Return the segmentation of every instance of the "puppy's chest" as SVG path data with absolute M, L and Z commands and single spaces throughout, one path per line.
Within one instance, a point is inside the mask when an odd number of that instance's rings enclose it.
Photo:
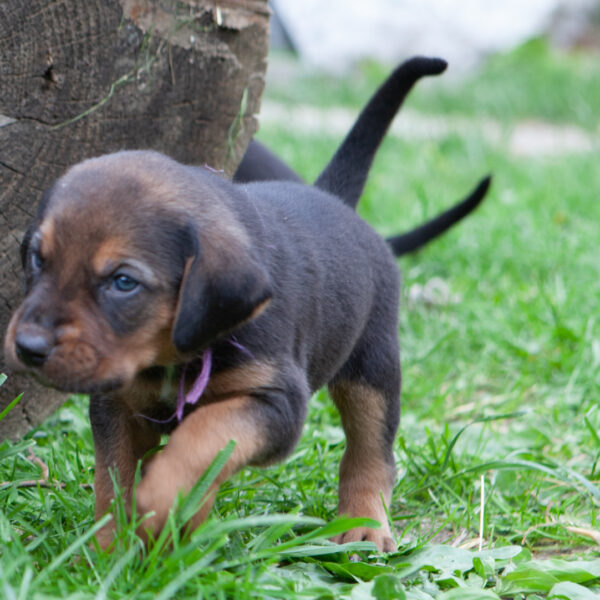
M 186 396 L 192 387 L 199 373 L 199 369 L 194 366 L 179 364 L 162 367 L 153 367 L 139 373 L 134 382 L 124 395 L 124 401 L 134 414 L 141 413 L 143 417 L 146 413 L 150 416 L 162 409 L 174 411 L 180 396 Z M 213 381 L 217 375 L 213 373 L 209 377 L 206 388 L 198 399 L 198 404 L 214 396 L 213 390 L 214 386 Z
M 182 404 L 184 416 L 202 405 L 235 397 L 239 397 L 259 393 L 262 388 L 271 387 L 275 378 L 275 367 L 268 361 L 250 360 L 243 363 L 224 366 L 217 366 L 208 375 L 206 383 L 199 395 L 190 394 L 191 390 L 198 387 L 198 382 L 202 372 L 202 365 L 197 363 L 164 367 L 154 367 L 139 374 L 131 388 L 123 395 L 123 399 L 133 414 L 146 418 L 152 423 L 177 425 L 177 406 Z
M 175 415 L 176 406 L 183 372 L 182 366 L 176 365 L 165 367 L 152 367 L 139 373 L 132 384 L 125 390 L 118 393 L 120 399 L 127 407 L 132 414 L 138 417 L 145 418 L 149 422 L 159 424 L 165 424 L 171 421 L 170 417 Z M 184 381 L 184 390 L 186 385 Z

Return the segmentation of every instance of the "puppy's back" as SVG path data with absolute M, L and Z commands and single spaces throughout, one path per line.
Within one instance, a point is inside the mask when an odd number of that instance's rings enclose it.
M 338 198 L 315 188 L 297 184 L 271 182 L 267 184 L 257 183 L 244 186 L 248 200 L 259 217 L 249 229 L 270 273 L 274 293 L 270 308 L 259 319 L 274 321 L 266 330 L 278 332 L 274 340 L 263 342 L 279 344 L 282 352 L 293 345 L 293 351 L 309 374 L 311 388 L 316 389 L 328 381 L 343 364 L 375 312 L 388 314 L 393 330 L 396 322 L 399 288 L 399 275 L 391 250 L 383 239 Z M 263 329 L 258 322 L 257 329 Z

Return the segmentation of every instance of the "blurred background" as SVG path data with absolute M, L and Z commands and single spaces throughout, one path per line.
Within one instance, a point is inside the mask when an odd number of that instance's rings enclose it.
M 332 72 L 342 72 L 357 61 L 367 58 L 393 64 L 409 54 L 441 55 L 448 59 L 457 71 L 470 69 L 492 53 L 508 51 L 535 37 L 546 36 L 551 43 L 564 48 L 583 47 L 600 49 L 600 3 L 596 0 L 508 0 L 492 3 L 475 0 L 464 0 L 459 3 L 452 0 L 331 0 L 324 2 L 317 0 L 271 0 L 274 17 L 272 21 L 272 48 L 284 48 L 294 51 L 303 61 Z
M 280 129 L 280 152 L 299 167 L 309 179 L 317 174 L 321 165 L 313 161 L 316 171 L 293 155 L 284 136 L 285 130 L 297 136 L 318 134 L 338 140 L 350 129 L 358 110 L 395 65 L 416 53 L 442 57 L 450 63 L 442 77 L 421 80 L 392 128 L 391 135 L 410 140 L 440 140 L 457 133 L 471 134 L 493 147 L 521 157 L 559 156 L 571 153 L 598 151 L 600 136 L 600 0 L 510 0 L 492 4 L 478 0 L 465 0 L 459 3 L 448 0 L 319 0 L 272 0 L 271 51 L 260 119 L 263 131 L 258 138 L 270 137 L 265 128 Z

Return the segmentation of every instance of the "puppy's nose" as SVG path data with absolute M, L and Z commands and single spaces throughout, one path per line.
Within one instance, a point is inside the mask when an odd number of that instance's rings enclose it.
M 44 364 L 53 348 L 53 338 L 49 331 L 41 328 L 27 329 L 17 332 L 15 341 L 16 353 L 20 360 L 27 366 L 38 367 Z

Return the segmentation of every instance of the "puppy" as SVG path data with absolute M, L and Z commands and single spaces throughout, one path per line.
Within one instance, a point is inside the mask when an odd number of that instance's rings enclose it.
M 90 393 L 90 416 L 96 453 L 95 484 L 97 518 L 108 510 L 114 493 L 109 470 L 115 469 L 127 501 L 131 502 L 137 462 L 159 444 L 161 433 L 171 433 L 168 445 L 146 462 L 136 496 L 138 511 L 152 513 L 143 523 L 142 535 L 158 535 L 179 492 L 188 492 L 218 453 L 233 438 L 236 447 L 189 525 L 193 527 L 205 519 L 220 483 L 245 465 L 267 465 L 286 457 L 298 440 L 311 394 L 326 384 L 341 416 L 347 444 L 340 468 L 339 513 L 381 522 L 379 530 L 361 527 L 341 535 L 337 541 L 372 540 L 381 552 L 396 548 L 384 508 L 390 501 L 395 475 L 393 443 L 399 419 L 400 369 L 397 331 L 399 278 L 392 248 L 354 212 L 378 144 L 406 94 L 420 77 L 442 73 L 446 64 L 439 59 L 413 58 L 396 69 L 362 112 L 355 126 L 313 187 L 290 181 L 236 185 L 203 168 L 184 166 L 156 151 L 124 151 L 84 161 L 68 170 L 46 194 L 22 245 L 26 297 L 10 321 L 5 342 L 7 360 L 14 369 L 31 372 L 47 384 L 67 392 Z M 490 180 L 484 180 L 465 202 L 472 207 L 482 199 Z M 108 548 L 114 535 L 108 526 L 98 533 L 99 544 Z

